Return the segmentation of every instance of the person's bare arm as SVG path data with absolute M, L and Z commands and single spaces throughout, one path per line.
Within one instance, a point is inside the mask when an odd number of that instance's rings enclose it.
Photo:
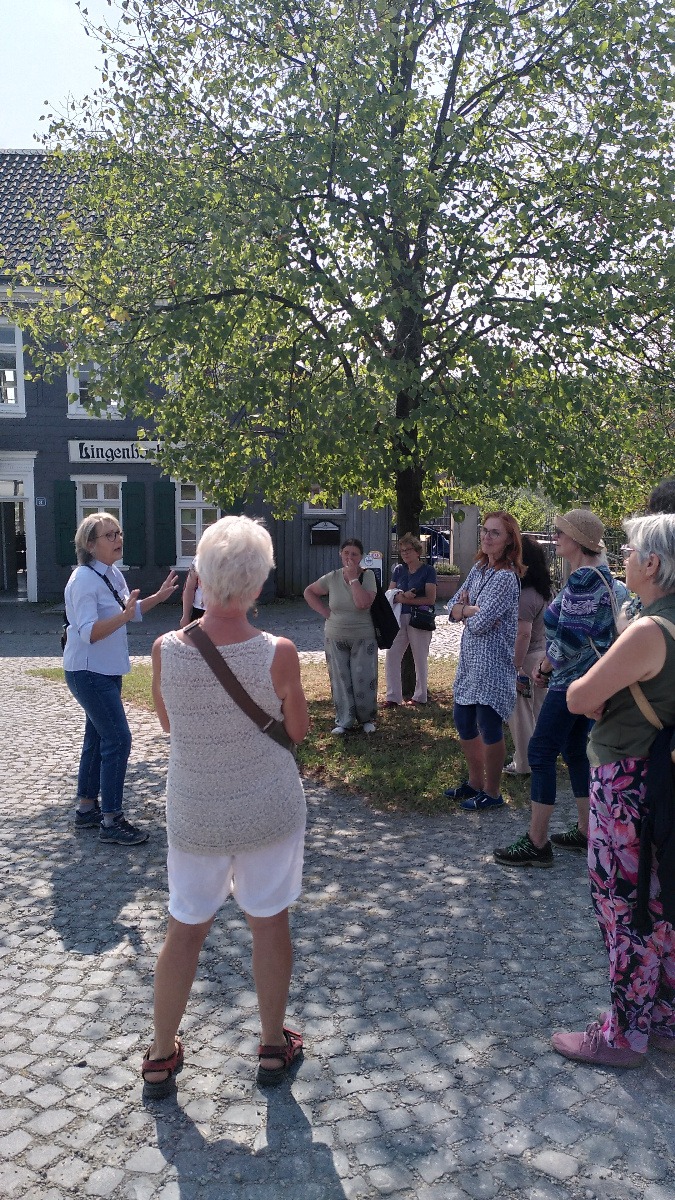
M 136 607 L 139 595 L 139 589 L 134 589 L 126 599 L 124 609 L 110 617 L 97 620 L 91 628 L 89 643 L 93 644 L 109 636 L 125 624 L 134 619 L 136 612 Z
M 309 728 L 309 715 L 300 675 L 300 665 L 297 650 L 293 642 L 285 638 L 278 638 L 271 669 L 271 676 L 274 689 L 282 704 L 283 724 L 290 738 L 297 744 L 303 740 Z
M 666 646 L 662 631 L 648 618 L 642 618 L 629 626 L 614 643 L 603 657 L 595 663 L 583 677 L 570 684 L 567 693 L 567 705 L 571 713 L 596 714 L 601 711 L 607 700 L 621 690 L 636 682 L 645 682 L 658 674 L 665 664 Z
M 197 585 L 197 574 L 193 567 L 190 567 L 183 590 L 182 597 L 182 614 L 179 626 L 182 628 L 190 623 L 192 611 Z
M 166 733 L 170 733 L 170 724 L 168 714 L 163 699 L 161 689 L 161 655 L 162 635 L 153 644 L 151 655 L 153 672 L 152 677 L 152 694 L 154 704 L 161 727 Z
M 330 618 L 330 608 L 323 598 L 327 593 L 317 581 L 306 588 L 303 594 L 305 600 L 309 606 L 326 620 Z
M 530 642 L 533 622 L 519 619 L 518 623 L 514 654 L 514 659 L 517 669 L 521 670 Z
M 435 604 L 437 588 L 435 583 L 426 583 L 423 597 L 418 595 L 414 589 L 399 593 L 398 597 L 403 604 L 412 605 L 426 606 Z
M 355 606 L 359 610 L 366 610 L 370 608 L 374 600 L 376 593 L 365 588 L 358 578 L 350 582 L 350 587 Z

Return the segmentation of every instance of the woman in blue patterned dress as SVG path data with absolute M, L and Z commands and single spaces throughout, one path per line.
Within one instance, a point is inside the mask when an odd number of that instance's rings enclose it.
M 516 700 L 516 673 L 514 655 L 518 623 L 520 580 L 524 573 L 520 528 L 510 513 L 498 511 L 486 514 L 480 533 L 480 549 L 460 595 L 448 609 L 451 620 L 464 625 L 454 689 L 454 718 L 469 771 L 468 779 L 458 786 L 446 790 L 445 795 L 460 802 L 460 807 L 470 810 L 481 810 L 504 805 L 500 790 L 500 779 L 505 760 L 504 722 L 510 715 Z
M 561 848 L 586 854 L 589 811 L 589 762 L 587 754 L 588 734 L 592 723 L 585 715 L 569 713 L 566 691 L 572 682 L 582 677 L 608 648 L 614 637 L 613 596 L 619 603 L 619 594 L 603 557 L 602 521 L 589 510 L 577 509 L 555 518 L 557 553 L 570 564 L 571 572 L 565 585 L 545 612 L 546 653 L 531 676 L 535 685 L 549 688 L 527 751 L 531 772 L 531 818 L 528 831 L 514 843 L 494 851 L 495 860 L 507 866 L 553 866 L 552 843 Z M 578 819 L 566 832 L 549 837 L 548 829 L 556 798 L 556 762 L 561 753 L 568 768 L 573 793 L 576 799 Z

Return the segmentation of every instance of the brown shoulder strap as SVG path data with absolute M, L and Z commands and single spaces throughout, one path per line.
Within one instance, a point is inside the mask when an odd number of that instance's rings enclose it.
M 295 754 L 295 744 L 286 731 L 283 723 L 270 716 L 252 698 L 231 670 L 198 620 L 183 628 L 183 633 L 189 637 L 225 690 L 239 707 L 259 729 L 284 748 Z
M 657 714 L 638 683 L 630 684 L 629 689 L 634 700 L 643 715 L 648 721 L 653 726 L 659 730 L 663 729 L 663 725 Z M 664 627 L 675 641 L 675 625 L 667 619 L 657 615 L 651 616 L 647 618 Z

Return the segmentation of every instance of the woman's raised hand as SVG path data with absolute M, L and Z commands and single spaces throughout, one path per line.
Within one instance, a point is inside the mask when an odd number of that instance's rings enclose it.
M 179 577 L 177 573 L 169 570 L 169 574 L 157 592 L 156 595 L 161 602 L 167 599 L 175 592 L 179 584 Z
M 136 612 L 136 604 L 139 598 L 140 592 L 139 588 L 130 592 L 125 602 L 124 615 L 126 623 L 134 619 Z

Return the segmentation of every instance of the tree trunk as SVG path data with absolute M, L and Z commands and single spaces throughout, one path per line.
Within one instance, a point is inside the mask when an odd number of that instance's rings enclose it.
M 411 466 L 396 472 L 396 503 L 397 537 L 401 537 L 405 533 L 419 535 L 420 521 L 423 505 L 423 492 L 424 470 L 418 466 Z

